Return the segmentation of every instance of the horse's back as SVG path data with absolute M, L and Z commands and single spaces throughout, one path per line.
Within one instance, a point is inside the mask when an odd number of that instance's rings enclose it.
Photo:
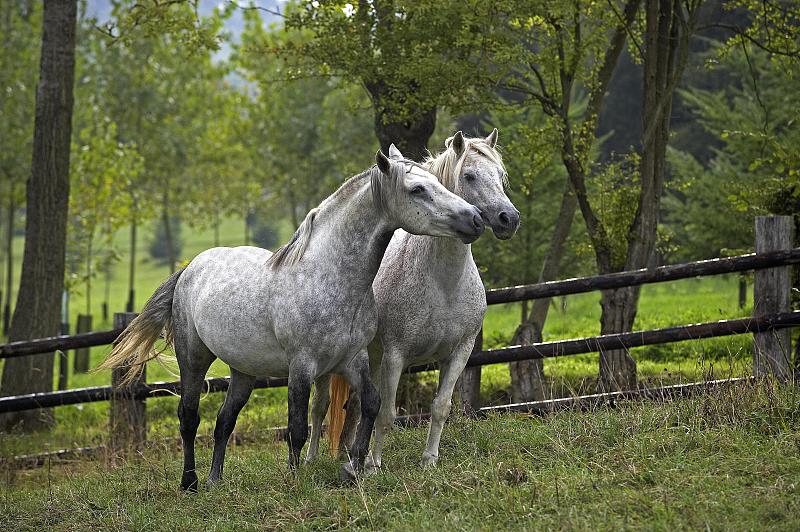
M 194 328 L 202 341 L 217 357 L 242 372 L 258 376 L 279 376 L 285 374 L 288 366 L 285 357 L 272 332 L 269 299 L 271 271 L 267 262 L 272 253 L 262 248 L 244 246 L 233 248 L 212 248 L 201 253 L 191 262 L 182 275 L 177 287 L 173 307 L 180 306 L 179 312 L 185 313 L 189 326 Z

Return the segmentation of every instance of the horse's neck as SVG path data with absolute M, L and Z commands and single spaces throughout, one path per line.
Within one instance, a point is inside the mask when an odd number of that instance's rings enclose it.
M 423 256 L 426 263 L 426 267 L 432 276 L 440 279 L 444 282 L 448 282 L 458 278 L 457 274 L 463 271 L 466 265 L 473 261 L 471 250 L 471 245 L 463 243 L 455 238 L 437 237 L 419 237 L 414 239 L 413 245 L 418 248 L 418 253 Z
M 370 288 L 375 277 L 386 249 L 396 228 L 388 220 L 387 216 L 374 206 L 368 180 L 367 185 L 360 187 L 349 197 L 330 202 L 323 207 L 318 215 L 319 225 L 315 225 L 311 244 L 315 249 L 311 253 L 313 260 L 324 262 L 319 266 L 338 272 L 337 290 L 348 290 L 354 294 L 366 292 Z

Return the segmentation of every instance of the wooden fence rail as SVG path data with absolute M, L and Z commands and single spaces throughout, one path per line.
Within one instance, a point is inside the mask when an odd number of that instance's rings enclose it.
M 758 254 L 749 254 L 731 257 L 693 262 L 650 269 L 571 279 L 487 290 L 487 304 L 491 305 L 512 303 L 526 300 L 589 292 L 596 290 L 677 280 L 720 274 L 772 268 L 796 264 L 800 264 L 800 248 Z M 124 329 L 116 328 L 112 330 L 61 336 L 9 343 L 0 345 L 0 359 L 88 347 L 101 346 L 111 344 Z
M 678 280 L 697 277 L 765 269 L 800 264 L 800 248 L 794 248 L 693 262 L 683 264 L 579 278 L 487 290 L 487 304 L 499 304 L 582 293 L 594 291 Z
M 474 352 L 466 365 L 471 367 L 525 360 L 594 353 L 610 349 L 628 348 L 741 334 L 757 333 L 800 326 L 800 310 L 781 314 L 756 318 L 745 318 L 593 337 L 538 343 L 527 346 L 515 346 Z M 37 393 L 10 397 L 0 397 L 0 413 L 23 410 L 111 400 L 114 394 L 114 386 L 103 386 L 62 391 Z M 156 382 L 136 385 L 130 393 L 129 400 L 142 401 L 149 398 L 180 394 L 180 382 Z M 209 379 L 205 381 L 205 392 L 210 393 L 228 390 L 229 377 Z M 287 378 L 258 379 L 255 388 L 270 388 L 287 386 Z M 414 373 L 433 370 L 438 367 L 434 364 L 411 366 L 405 372 Z

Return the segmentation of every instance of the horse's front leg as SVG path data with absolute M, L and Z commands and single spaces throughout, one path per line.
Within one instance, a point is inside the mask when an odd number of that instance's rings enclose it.
M 360 391 L 360 407 L 361 417 L 354 442 L 350 450 L 350 460 L 340 468 L 340 479 L 347 481 L 352 481 L 357 473 L 363 471 L 365 459 L 369 451 L 369 444 L 376 417 L 380 408 L 381 398 L 376 388 L 371 381 L 368 362 L 364 359 L 360 359 L 360 363 L 351 379 L 351 385 Z
M 462 342 L 454 350 L 449 359 L 440 363 L 439 386 L 431 408 L 431 418 L 425 450 L 421 459 L 421 466 L 426 467 L 435 466 L 438 459 L 438 451 L 443 428 L 450 411 L 453 391 L 458 379 L 467 363 L 474 343 L 474 336 Z
M 312 365 L 303 363 L 302 359 L 297 358 L 290 364 L 288 384 L 288 422 L 287 441 L 289 449 L 289 467 L 295 470 L 299 463 L 301 451 L 308 437 L 308 417 L 309 401 L 313 376 Z
M 305 460 L 306 464 L 314 461 L 318 455 L 319 443 L 326 414 L 330 404 L 329 386 L 331 377 L 330 375 L 324 375 L 315 380 L 311 411 L 311 435 L 308 449 Z

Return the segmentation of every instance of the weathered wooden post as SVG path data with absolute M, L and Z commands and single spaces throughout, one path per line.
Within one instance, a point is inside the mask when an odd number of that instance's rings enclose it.
M 480 406 L 480 402 L 481 366 L 465 368 L 459 380 L 458 387 L 462 408 L 465 414 L 471 415 L 475 413 Z M 483 344 L 483 332 L 482 328 L 476 337 L 473 349 L 473 353 L 482 350 Z
M 756 377 L 772 375 L 784 381 L 791 377 L 790 366 L 791 347 L 790 340 L 790 329 L 762 331 L 754 334 L 753 369 Z M 789 311 L 791 283 L 789 266 L 777 267 L 755 271 L 754 294 L 754 316 L 759 317 Z M 793 248 L 793 221 L 791 216 L 760 216 L 755 219 L 755 253 L 789 249 Z
M 141 375 L 130 384 L 126 386 L 121 385 L 126 368 L 114 368 L 112 372 L 112 392 L 110 417 L 111 425 L 111 447 L 116 452 L 123 451 L 131 447 L 141 448 L 146 441 L 147 430 L 145 400 L 135 398 L 135 390 L 146 382 L 146 368 L 143 368 Z M 113 324 L 115 330 L 127 327 L 136 316 L 136 313 L 114 313 Z

